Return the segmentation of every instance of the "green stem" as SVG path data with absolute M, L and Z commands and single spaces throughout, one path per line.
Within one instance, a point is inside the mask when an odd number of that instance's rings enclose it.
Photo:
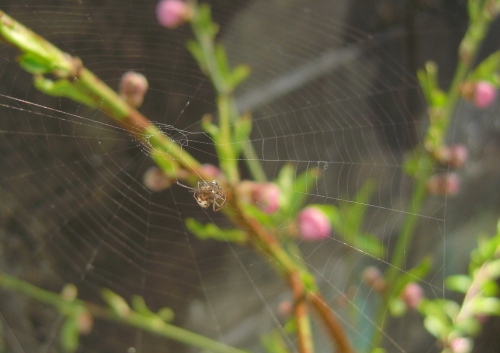
M 246 353 L 243 351 L 186 330 L 170 324 L 156 318 L 152 318 L 133 311 L 123 316 L 121 316 L 108 308 L 85 302 L 80 300 L 68 301 L 62 298 L 59 294 L 44 290 L 14 277 L 9 276 L 5 274 L 0 274 L 0 286 L 14 291 L 27 296 L 39 302 L 49 304 L 63 314 L 82 308 L 85 308 L 94 317 L 138 328 L 191 346 L 218 353 Z
M 409 206 L 408 211 L 402 226 L 389 267 L 385 276 L 388 286 L 383 297 L 383 302 L 377 314 L 375 328 L 372 340 L 372 347 L 378 347 L 381 343 L 384 320 L 388 303 L 397 290 L 394 286 L 397 282 L 397 276 L 404 263 L 407 247 L 411 245 L 418 220 L 418 215 L 427 194 L 426 185 L 427 180 L 432 174 L 435 162 L 431 162 L 430 167 L 421 170 L 415 175 L 416 183 Z M 453 80 L 448 90 L 447 95 L 446 105 L 442 116 L 429 116 L 430 120 L 437 119 L 444 119 L 442 127 L 443 131 L 447 131 L 450 123 L 460 99 L 459 87 L 466 80 L 480 44 L 483 40 L 492 18 L 487 15 L 485 7 L 487 2 L 484 2 L 478 18 L 475 22 L 471 23 L 461 43 L 459 59 Z M 421 165 L 428 165 L 422 160 L 428 158 L 422 151 L 415 158 L 422 162 Z M 434 110 L 430 109 L 430 114 L 441 114 Z M 415 148 L 424 150 L 424 146 L 420 145 Z M 440 141 L 439 145 L 445 142 Z M 445 133 L 442 134 L 444 140 Z
M 204 54 L 205 64 L 207 72 L 207 76 L 211 79 L 213 85 L 219 98 L 219 102 L 218 106 L 221 131 L 230 131 L 230 124 L 236 124 L 239 114 L 236 108 L 236 104 L 233 95 L 233 88 L 226 81 L 217 63 L 215 52 L 215 44 L 211 36 L 201 26 L 199 22 L 199 14 L 196 12 L 191 22 L 194 35 Z M 242 151 L 245 158 L 245 161 L 254 180 L 263 182 L 267 180 L 265 172 L 258 160 L 256 151 L 248 138 L 242 147 Z M 231 133 L 223 138 L 228 144 L 228 148 L 231 148 Z M 228 175 L 230 181 L 234 176 Z M 237 166 L 237 160 L 233 163 Z M 235 174 L 231 170 L 229 174 Z

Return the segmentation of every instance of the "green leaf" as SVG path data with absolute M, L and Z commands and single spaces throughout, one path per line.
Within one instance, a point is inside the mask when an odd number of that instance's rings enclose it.
M 173 320 L 175 316 L 174 312 L 171 308 L 165 307 L 163 307 L 158 311 L 156 315 L 163 320 L 163 321 L 168 323 L 169 322 L 173 321 Z
M 79 340 L 79 335 L 78 324 L 75 318 L 69 316 L 64 322 L 60 330 L 60 340 L 62 348 L 66 352 L 74 352 L 78 348 Z
M 468 319 L 463 319 L 456 323 L 454 329 L 459 332 L 461 336 L 467 335 L 468 336 L 474 336 L 480 332 L 481 330 L 481 325 L 476 318 L 466 318 Z
M 470 81 L 486 81 L 491 83 L 498 88 L 500 85 L 499 78 L 496 74 L 500 67 L 500 51 L 496 51 L 485 59 L 477 66 L 473 72 L 469 77 Z
M 22 68 L 29 72 L 33 74 L 44 74 L 52 72 L 52 63 L 48 61 L 43 57 L 30 53 L 25 53 L 20 59 L 20 64 Z
M 234 154 L 235 158 L 238 158 L 241 152 L 243 146 L 249 139 L 251 133 L 252 127 L 252 120 L 250 114 L 244 114 L 241 118 L 237 120 L 234 126 L 234 135 L 233 139 L 234 147 Z
M 144 316 L 155 316 L 155 315 L 147 306 L 143 298 L 144 297 L 142 297 L 138 295 L 134 295 L 131 300 L 132 308 L 138 313 Z
M 438 338 L 445 337 L 447 332 L 449 331 L 448 326 L 436 316 L 427 316 L 424 320 L 424 326 L 430 334 L 431 333 L 434 337 Z
M 272 332 L 265 334 L 261 336 L 261 342 L 266 352 L 271 353 L 290 353 L 281 333 L 277 330 L 273 330 Z
M 438 79 L 438 71 L 436 63 L 432 61 L 428 61 L 425 65 L 425 70 L 418 70 L 417 74 L 422 90 L 427 101 L 430 107 L 436 108 L 437 107 L 445 107 L 447 99 L 447 95 L 439 88 Z
M 34 81 L 34 86 L 41 91 L 45 93 L 53 96 L 57 96 L 66 97 L 94 108 L 98 108 L 99 104 L 92 99 L 88 94 L 88 91 L 82 90 L 76 83 L 72 83 L 64 79 L 54 81 L 47 79 L 40 75 L 36 75 Z
M 392 316 L 396 317 L 400 317 L 404 315 L 407 311 L 407 307 L 405 303 L 398 297 L 394 297 L 389 300 L 389 310 Z
M 429 272 L 431 268 L 432 262 L 430 257 L 424 257 L 420 263 L 406 272 L 402 273 L 397 279 L 394 287 L 396 290 L 394 294 L 395 296 L 399 296 L 408 283 L 412 282 L 416 282 L 423 279 Z
M 222 76 L 225 83 L 228 84 L 230 81 L 230 70 L 228 61 L 224 46 L 221 44 L 216 44 L 214 49 L 215 59 L 217 63 L 220 72 Z
M 283 213 L 287 213 L 290 207 L 290 202 L 292 194 L 295 172 L 295 165 L 288 163 L 283 165 L 275 181 L 280 189 L 280 209 Z
M 465 294 L 468 290 L 472 282 L 471 278 L 469 276 L 465 275 L 454 275 L 446 278 L 445 283 L 445 284 L 448 289 L 456 291 Z
M 220 241 L 226 241 L 238 243 L 243 243 L 247 240 L 247 236 L 245 232 L 239 229 L 221 229 L 216 225 L 212 223 L 203 224 L 191 218 L 187 218 L 185 222 L 187 228 L 191 232 L 198 238 L 203 240 L 208 239 L 212 239 Z
M 306 170 L 297 176 L 293 183 L 292 187 L 288 189 L 283 188 L 281 192 L 289 194 L 288 208 L 284 209 L 284 213 L 291 217 L 295 216 L 301 209 L 307 198 L 311 189 L 315 184 L 320 174 L 319 169 L 317 168 L 311 168 Z
M 489 279 L 490 280 L 485 280 L 481 285 L 481 290 L 484 296 L 488 297 L 491 296 L 497 296 L 499 292 L 499 287 L 495 280 Z
M 196 61 L 200 68 L 203 73 L 208 74 L 208 71 L 205 58 L 204 53 L 199 43 L 194 40 L 190 40 L 186 42 L 186 47 Z
M 120 296 L 112 291 L 108 289 L 101 289 L 101 296 L 108 305 L 117 315 L 121 317 L 125 317 L 130 314 L 131 310 L 124 298 Z
M 500 299 L 492 297 L 484 298 L 486 297 L 477 297 L 470 300 L 469 305 L 472 311 L 477 314 L 494 315 L 500 315 Z
M 233 89 L 237 87 L 240 83 L 246 80 L 249 76 L 251 72 L 250 66 L 246 65 L 237 65 L 232 71 L 230 75 L 229 81 L 230 85 Z
M 220 129 L 214 124 L 212 122 L 211 116 L 209 115 L 205 115 L 202 119 L 201 121 L 201 125 L 204 131 L 205 131 L 211 136 L 215 143 L 218 143 Z

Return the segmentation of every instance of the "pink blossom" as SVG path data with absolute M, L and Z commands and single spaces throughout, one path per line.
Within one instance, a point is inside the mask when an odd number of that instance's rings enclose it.
M 190 19 L 193 13 L 192 9 L 183 1 L 179 0 L 162 0 L 158 3 L 156 11 L 157 17 L 159 24 L 167 28 L 175 28 L 181 25 Z
M 476 83 L 475 92 L 473 101 L 475 105 L 479 108 L 485 108 L 492 104 L 496 97 L 496 90 L 494 86 L 490 83 L 486 81 L 480 81 Z
M 423 290 L 421 286 L 414 282 L 411 282 L 406 285 L 401 294 L 401 298 L 406 305 L 409 309 L 416 309 L 420 303 L 424 295 Z
M 308 240 L 320 240 L 325 238 L 329 236 L 331 231 L 331 226 L 329 221 L 326 215 L 320 209 L 313 207 L 307 207 L 299 214 L 298 219 L 299 226 L 301 235 L 303 239 Z
M 137 108 L 141 106 L 145 95 L 148 89 L 148 82 L 144 75 L 133 71 L 127 71 L 122 77 L 120 82 L 119 91 L 121 97 L 132 107 Z
M 201 166 L 201 170 L 204 174 L 203 173 L 204 178 L 208 180 L 220 179 L 224 176 L 223 175 L 220 169 L 214 165 L 210 164 L 202 164 Z
M 427 182 L 427 189 L 430 194 L 446 196 L 444 195 L 452 196 L 457 194 L 459 190 L 460 186 L 459 178 L 456 173 L 444 173 L 440 174 L 437 174 L 430 177 Z
M 274 183 L 257 183 L 253 185 L 252 194 L 252 198 L 253 200 L 263 212 L 270 214 L 276 212 L 279 208 L 280 190 L 278 186 Z

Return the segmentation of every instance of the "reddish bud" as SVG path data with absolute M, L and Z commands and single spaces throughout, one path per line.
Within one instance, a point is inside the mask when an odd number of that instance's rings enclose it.
M 465 163 L 468 157 L 468 151 L 465 146 L 460 144 L 456 144 L 449 147 L 441 147 L 437 149 L 434 153 L 435 158 L 441 163 L 448 165 L 453 169 L 457 169 L 462 167 Z
M 282 317 L 286 318 L 291 316 L 293 312 L 293 305 L 291 301 L 289 300 L 284 300 L 280 302 L 278 309 L 279 312 Z
M 279 208 L 280 190 L 278 186 L 274 183 L 258 183 L 254 184 L 252 192 L 252 197 L 253 201 L 257 204 L 262 211 L 268 214 L 276 212 Z
M 169 187 L 172 185 L 172 181 L 168 178 L 166 176 L 162 170 L 155 166 L 152 166 L 144 173 L 143 178 L 143 185 L 150 190 L 154 192 L 160 191 Z
M 366 285 L 374 290 L 374 291 L 379 293 L 384 291 L 387 285 L 385 279 L 383 279 L 381 271 L 377 267 L 373 266 L 368 266 L 362 273 L 362 280 Z
M 299 214 L 298 219 L 301 237 L 305 240 L 320 240 L 325 238 L 329 236 L 331 231 L 331 226 L 329 221 L 326 215 L 320 209 L 313 207 L 307 207 Z
M 205 179 L 210 180 L 219 180 L 224 179 L 224 177 L 220 169 L 217 167 L 211 164 L 202 164 L 201 166 L 201 170 L 203 173 Z
M 454 339 L 450 342 L 450 347 L 453 353 L 468 353 L 472 351 L 472 349 L 473 345 L 471 340 L 467 338 L 462 337 L 458 337 Z
M 145 95 L 148 89 L 148 82 L 144 75 L 133 71 L 127 71 L 122 77 L 120 82 L 119 91 L 121 97 L 132 107 L 137 108 L 141 106 Z
M 460 184 L 458 176 L 454 173 L 444 173 L 440 174 L 437 174 L 430 177 L 427 182 L 427 189 L 430 194 L 439 195 L 445 195 L 452 196 L 457 194 L 459 190 Z
M 406 305 L 409 309 L 416 309 L 422 300 L 424 294 L 421 286 L 414 282 L 411 282 L 406 285 L 401 294 L 401 298 L 402 300 Z
M 179 0 L 161 0 L 158 4 L 156 10 L 157 17 L 159 24 L 167 28 L 175 28 L 183 24 L 189 20 L 192 16 L 193 12 L 190 6 L 183 1 Z
M 479 108 L 485 108 L 492 104 L 496 97 L 496 90 L 494 86 L 490 83 L 486 81 L 481 81 L 476 84 L 475 88 L 475 92 L 473 101 L 475 105 Z
M 90 333 L 92 329 L 93 325 L 93 318 L 91 314 L 86 310 L 84 310 L 78 315 L 77 324 L 78 330 L 81 334 L 85 335 Z

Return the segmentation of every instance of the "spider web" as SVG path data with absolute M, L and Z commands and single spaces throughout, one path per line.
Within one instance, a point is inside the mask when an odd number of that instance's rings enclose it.
M 296 175 L 312 167 L 322 170 L 309 194 L 309 203 L 348 205 L 366 180 L 372 179 L 377 187 L 366 206 L 367 214 L 359 229 L 376 235 L 389 249 L 380 259 L 370 256 L 335 233 L 321 242 L 299 242 L 301 258 L 315 276 L 323 294 L 335 310 L 358 352 L 369 350 L 371 331 L 382 331 L 389 352 L 436 352 L 435 342 L 422 328 L 420 315 L 413 313 L 382 328 L 375 324 L 377 295 L 360 284 L 360 273 L 368 264 L 387 269 L 394 245 L 407 210 L 414 182 L 401 171 L 407 154 L 425 131 L 425 105 L 414 73 L 429 58 L 438 62 L 443 87 L 447 87 L 452 77 L 456 50 L 466 25 L 465 4 L 436 1 L 261 1 L 217 1 L 210 2 L 231 62 L 250 64 L 253 73 L 237 92 L 238 109 L 253 111 L 253 129 L 251 140 L 270 181 L 275 178 L 284 164 L 293 163 Z M 292 296 L 268 260 L 249 248 L 222 242 L 197 240 L 183 225 L 186 217 L 231 227 L 221 214 L 200 208 L 188 190 L 175 186 L 155 193 L 144 186 L 143 176 L 153 164 L 140 144 L 108 119 L 104 112 L 40 93 L 32 86 L 32 77 L 18 67 L 15 50 L 3 44 L 0 48 L 0 194 L 0 269 L 56 293 L 68 282 L 77 285 L 81 299 L 100 303 L 100 289 L 108 288 L 129 300 L 134 293 L 142 296 L 153 311 L 168 305 L 175 311 L 176 324 L 225 343 L 257 352 L 262 351 L 258 337 L 272 329 L 284 332 L 283 306 Z M 85 65 L 109 85 L 116 88 L 123 72 L 133 69 L 148 77 L 150 89 L 140 110 L 200 162 L 218 164 L 212 141 L 198 124 L 203 114 L 215 114 L 214 95 L 210 83 L 201 73 L 183 45 L 192 36 L 186 26 L 171 32 L 156 25 L 154 1 L 66 1 L 5 1 L 1 9 L 65 51 L 82 59 Z M 467 103 L 460 103 L 448 140 L 467 144 L 472 156 L 462 174 L 462 191 L 454 198 L 430 197 L 418 217 L 418 232 L 399 271 L 405 272 L 426 255 L 434 257 L 433 273 L 421 282 L 428 298 L 443 298 L 443 277 L 464 269 L 477 232 L 494 227 L 498 205 L 498 165 L 490 163 L 498 151 L 498 106 L 481 114 Z M 1 352 L 59 352 L 58 337 L 63 318 L 52 309 L 2 289 L 0 302 Z M 196 351 L 189 347 L 131 328 L 96 320 L 91 335 L 81 337 L 79 352 L 135 352 Z M 317 352 L 330 352 L 333 346 L 321 336 L 321 328 L 314 326 Z M 249 178 L 249 169 L 243 159 L 239 162 L 243 177 Z M 293 352 L 294 338 L 287 338 L 286 343 Z

